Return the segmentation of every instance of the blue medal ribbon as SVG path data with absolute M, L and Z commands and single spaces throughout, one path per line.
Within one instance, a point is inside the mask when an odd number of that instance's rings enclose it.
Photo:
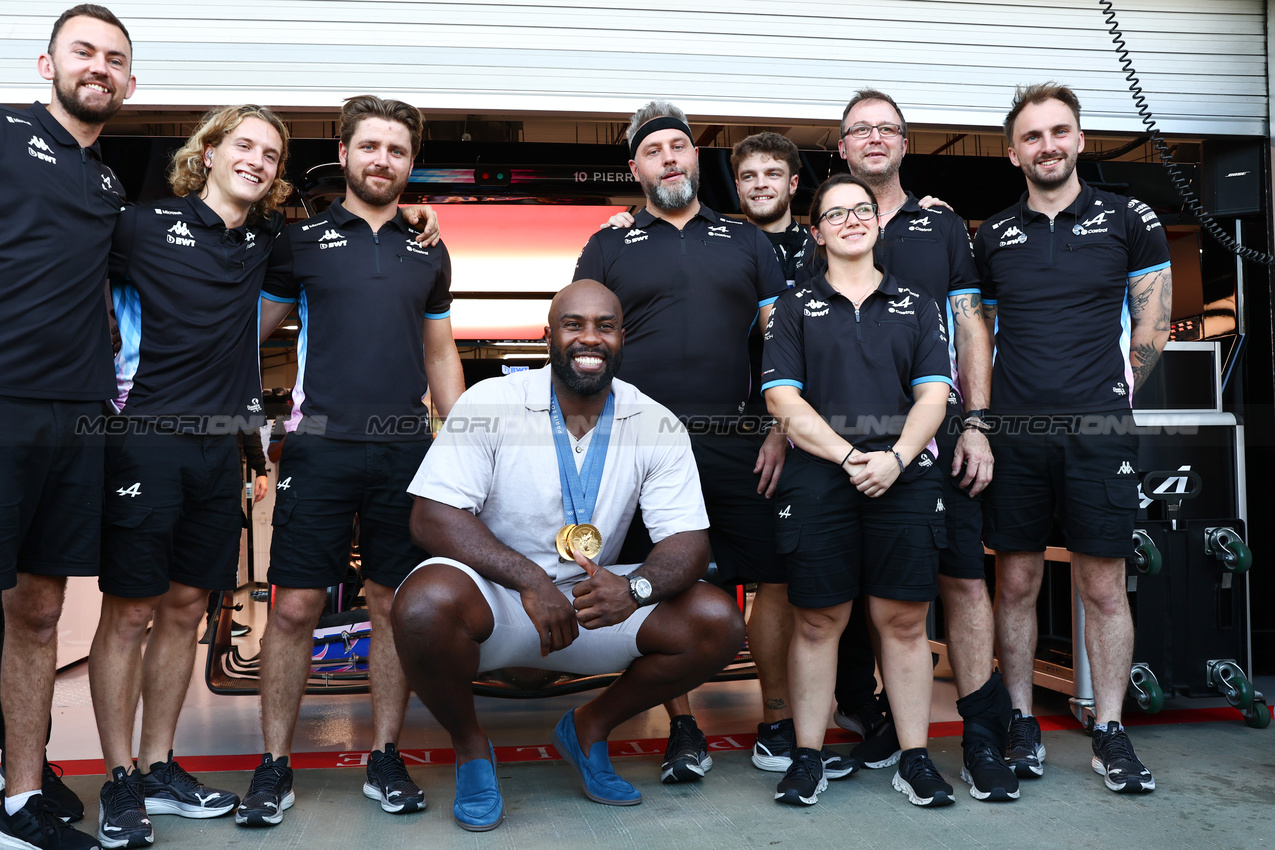
M 609 393 L 601 414 L 596 424 L 594 434 L 581 469 L 577 470 L 572 454 L 568 432 L 556 398 L 556 394 L 551 385 L 551 399 L 550 412 L 561 483 L 565 524 L 583 524 L 591 521 L 599 492 L 613 420 L 614 406 L 614 393 Z

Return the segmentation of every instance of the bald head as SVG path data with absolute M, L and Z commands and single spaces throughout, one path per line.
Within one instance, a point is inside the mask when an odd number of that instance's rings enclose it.
M 567 314 L 581 316 L 588 314 L 597 316 L 606 315 L 614 318 L 617 325 L 622 325 L 622 311 L 619 300 L 612 291 L 596 280 L 588 279 L 580 279 L 563 288 L 552 300 L 548 316 L 550 328 L 557 326 L 563 316 Z
M 619 301 L 613 292 L 595 280 L 581 279 L 563 288 L 553 299 L 545 332 L 555 388 L 561 397 L 568 393 L 578 399 L 592 398 L 609 391 L 611 380 L 621 363 L 623 342 L 622 313 Z

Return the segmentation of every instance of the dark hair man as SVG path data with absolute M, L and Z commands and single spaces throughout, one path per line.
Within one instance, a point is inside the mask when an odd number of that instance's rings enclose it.
M 729 596 L 698 580 L 708 561 L 707 521 L 689 440 L 669 411 L 621 380 L 615 380 L 625 336 L 619 300 L 599 283 L 580 279 L 554 296 L 545 333 L 551 366 L 483 382 L 465 393 L 452 410 L 456 422 L 492 422 L 494 426 L 447 428 L 413 480 L 413 533 L 419 544 L 437 555 L 424 563 L 400 586 L 394 606 L 394 632 L 402 661 L 414 690 L 452 737 L 457 757 L 455 819 L 467 831 L 495 828 L 504 816 L 493 749 L 475 714 L 471 684 L 477 672 L 509 666 L 529 666 L 580 673 L 624 672 L 601 696 L 565 714 L 554 730 L 554 746 L 580 776 L 585 795 L 598 803 L 621 806 L 641 803 L 641 792 L 613 772 L 605 739 L 618 724 L 703 682 L 732 658 L 743 638 L 742 618 Z M 639 506 L 655 546 L 640 564 L 617 565 L 626 529 Z
M 1032 709 L 1032 679 L 1037 635 L 1036 602 L 1043 575 L 1043 554 L 1055 512 L 1060 517 L 1064 542 L 1071 555 L 1071 575 L 1083 605 L 1096 719 L 1092 765 L 1113 792 L 1152 792 L 1155 779 L 1137 757 L 1120 722 L 1135 637 L 1126 594 L 1125 568 L 1137 509 L 1137 438 L 1130 409 L 1134 392 L 1155 365 L 1168 338 L 1172 296 L 1169 249 L 1159 220 L 1146 204 L 1086 185 L 1074 170 L 1084 143 L 1078 100 L 1068 87 L 1051 83 L 1018 88 L 1005 124 L 1010 160 L 1023 171 L 1028 188 L 1018 203 L 985 221 L 973 241 L 989 322 L 998 320 L 992 402 L 997 421 L 993 435 L 998 461 L 997 477 L 988 492 L 985 540 L 996 553 L 996 627 L 1000 661 L 1014 705 L 1006 758 L 1021 777 L 1042 775 L 1045 751 Z M 1045 435 L 1018 428 L 1028 415 L 1036 421 L 1056 415 L 1060 426 Z M 1070 425 L 1080 414 L 1081 428 Z
M 405 490 L 430 444 L 430 419 L 422 398 L 428 390 L 444 418 L 465 387 L 450 322 L 451 263 L 445 247 L 423 248 L 396 206 L 409 178 L 424 126 L 419 111 L 406 103 L 365 95 L 349 99 L 342 110 L 339 151 L 348 193 L 322 213 L 287 228 L 275 244 L 261 302 L 261 332 L 267 336 L 296 302 L 303 322 L 293 412 L 280 464 L 268 581 L 278 589 L 263 639 L 261 704 L 265 754 L 235 819 L 240 825 L 276 825 L 293 802 L 290 748 L 310 665 L 312 633 L 325 604 L 326 590 L 347 575 L 353 518 L 359 516 L 361 560 L 372 630 L 369 667 L 375 740 L 363 792 L 389 813 L 423 810 L 425 799 L 407 772 L 396 746 L 410 693 L 394 648 L 389 615 L 395 587 L 427 554 L 413 545 L 409 529 L 412 500 Z
M 40 789 L 52 789 L 44 756 L 56 668 L 56 627 L 61 614 L 66 577 L 98 574 L 103 478 L 103 436 L 93 425 L 115 393 L 105 291 L 108 256 L 113 228 L 123 206 L 123 186 L 101 161 L 96 141 L 105 123 L 134 91 L 131 42 L 125 28 L 107 8 L 82 4 L 66 11 L 55 24 L 48 48 L 38 59 L 39 74 L 52 83 L 49 106 L 35 103 L 26 110 L 0 109 L 0 309 L 6 317 L 0 336 L 0 474 L 8 509 L 0 518 L 0 589 L 4 589 L 5 646 L 0 688 L 5 724 L 5 807 L 0 822 L 0 840 L 12 846 L 78 849 L 98 846 L 91 837 L 66 826 L 59 817 L 82 818 L 83 807 L 70 793 L 54 813 Z
M 145 847 L 154 841 L 151 813 L 203 818 L 229 814 L 240 802 L 235 794 L 203 786 L 173 759 L 174 736 L 194 661 L 197 633 L 211 592 L 235 590 L 243 513 L 239 435 L 262 424 L 257 308 L 271 247 L 284 222 L 277 209 L 292 189 L 284 178 L 289 133 L 279 117 L 263 107 L 248 105 L 213 109 L 174 157 L 169 176 L 173 197 L 147 206 L 129 206 L 117 224 L 111 255 L 112 294 L 122 344 L 115 363 L 119 393 L 108 441 L 101 576 L 102 610 L 90 657 L 89 680 L 109 779 L 100 793 L 98 839 L 104 847 Z M 132 743 L 139 694 L 145 702 L 139 752 L 140 770 L 134 767 Z
M 886 93 L 864 88 L 851 99 L 842 115 L 839 148 L 852 173 L 872 186 L 879 200 L 882 235 L 875 249 L 876 260 L 887 272 L 917 287 L 947 309 L 949 348 L 956 383 L 948 399 L 949 414 L 936 437 L 943 483 L 947 545 L 941 549 L 939 584 L 946 619 L 949 656 L 956 676 L 958 708 L 964 721 L 962 778 L 971 784 L 971 796 L 983 800 L 1012 800 L 1018 796 L 1018 782 L 1001 761 L 1009 718 L 1008 696 L 999 674 L 993 673 L 993 612 L 985 581 L 981 505 L 978 496 L 992 477 L 993 459 L 984 430 L 990 387 L 991 361 L 990 335 L 983 319 L 979 284 L 965 222 L 942 205 L 925 208 L 900 185 L 899 169 L 908 147 L 907 124 L 897 103 Z M 865 734 L 865 741 L 853 751 L 869 768 L 892 765 L 900 752 L 892 721 L 872 700 L 874 664 L 860 607 L 843 636 L 840 652 L 837 723 Z
M 665 101 L 652 101 L 634 113 L 629 126 L 630 170 L 642 186 L 647 202 L 628 228 L 604 229 L 590 238 L 577 264 L 576 277 L 598 280 L 617 294 L 626 313 L 628 333 L 624 378 L 688 421 L 709 515 L 712 551 L 723 584 L 757 581 L 778 586 L 782 598 L 783 572 L 775 552 L 774 521 L 767 499 L 777 483 L 787 445 L 780 434 L 740 433 L 750 393 L 749 333 L 759 316 L 763 327 L 774 299 L 788 287 L 770 243 L 756 226 L 721 216 L 698 201 L 699 161 L 685 113 Z M 668 704 L 672 729 L 660 776 L 665 783 L 700 779 L 713 764 L 704 739 L 684 695 Z M 768 605 L 763 590 L 761 610 L 754 612 L 750 638 L 761 671 L 782 671 L 782 666 L 769 661 L 782 656 L 791 617 L 784 605 Z M 794 188 L 793 176 L 765 179 L 773 200 L 755 193 L 758 211 L 786 205 Z M 775 701 L 776 722 L 787 712 L 782 681 L 764 697 Z M 642 526 L 635 522 L 630 560 L 640 560 Z

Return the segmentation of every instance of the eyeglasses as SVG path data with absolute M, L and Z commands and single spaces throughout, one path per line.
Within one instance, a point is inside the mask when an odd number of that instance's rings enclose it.
M 876 125 L 856 124 L 847 129 L 843 134 L 843 138 L 847 136 L 856 139 L 866 139 L 870 137 L 873 130 L 877 130 L 882 139 L 889 139 L 901 136 L 902 128 L 899 124 L 891 123 Z
M 856 218 L 862 221 L 867 221 L 877 217 L 878 205 L 864 201 L 850 209 L 839 207 L 831 208 L 823 213 L 816 224 L 826 221 L 833 226 L 839 226 L 844 223 L 852 212 Z

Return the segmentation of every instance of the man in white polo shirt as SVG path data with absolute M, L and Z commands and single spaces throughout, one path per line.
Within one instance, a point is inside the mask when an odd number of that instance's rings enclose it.
M 578 771 L 587 797 L 608 806 L 640 804 L 641 792 L 614 773 L 607 752 L 607 737 L 618 724 L 702 683 L 731 660 L 744 640 L 744 621 L 730 596 L 701 581 L 709 559 L 708 521 L 687 433 L 670 411 L 613 375 L 620 364 L 624 334 L 619 300 L 597 281 L 583 280 L 566 287 L 554 298 L 546 330 L 551 366 L 482 382 L 462 395 L 408 490 L 417 497 L 411 525 L 414 542 L 433 554 L 399 586 L 392 612 L 397 649 L 411 687 L 452 737 L 457 762 L 456 821 L 471 832 L 494 829 L 504 818 L 493 749 L 476 716 L 470 684 L 478 672 L 516 665 L 584 674 L 625 672 L 594 700 L 564 715 L 553 732 L 554 748 Z M 643 564 L 614 564 L 638 505 L 655 547 Z

